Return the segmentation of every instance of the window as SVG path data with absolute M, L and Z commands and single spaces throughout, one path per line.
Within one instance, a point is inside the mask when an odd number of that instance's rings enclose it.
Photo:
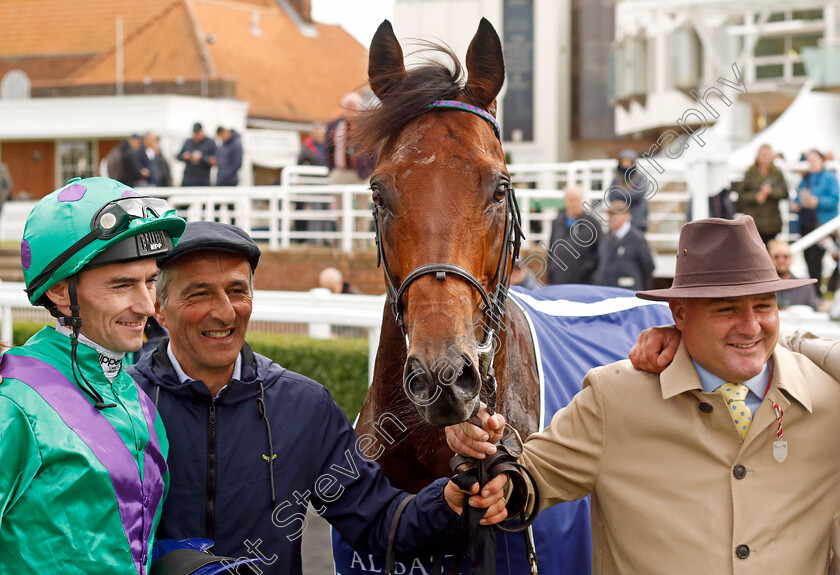
M 757 41 L 755 48 L 755 57 L 774 56 L 780 56 L 785 54 L 785 49 L 786 45 L 785 38 L 762 38 Z
M 769 65 L 762 65 L 756 66 L 756 78 L 760 80 L 763 79 L 781 79 L 783 76 L 784 68 L 784 64 L 773 64 Z
M 94 176 L 96 158 L 94 156 L 94 149 L 93 142 L 88 140 L 68 140 L 66 141 L 59 141 L 57 147 L 58 179 L 57 186 L 62 185 L 70 179 L 77 177 L 87 178 Z
M 28 99 L 30 96 L 31 83 L 26 73 L 20 70 L 14 69 L 6 73 L 0 81 L 0 99 L 5 99 L 9 100 L 16 99 Z
M 793 10 L 791 15 L 791 19 L 796 20 L 821 20 L 823 17 L 823 9 L 813 9 L 809 10 Z
M 796 36 L 791 38 L 791 50 L 799 54 L 804 47 L 818 46 L 821 35 L 816 34 Z

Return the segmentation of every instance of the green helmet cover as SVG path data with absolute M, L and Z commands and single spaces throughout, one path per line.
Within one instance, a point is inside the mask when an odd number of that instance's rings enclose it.
M 27 289 L 55 259 L 60 257 L 66 250 L 92 232 L 91 221 L 103 206 L 115 200 L 141 195 L 121 182 L 109 178 L 95 177 L 84 179 L 75 178 L 62 187 L 38 201 L 28 216 L 21 245 L 21 262 Z M 186 221 L 177 216 L 173 208 L 158 217 L 151 213 L 130 220 L 126 229 L 113 237 L 106 239 L 97 238 L 74 254 L 29 294 L 30 303 L 37 305 L 46 291 L 60 281 L 77 273 L 95 257 L 127 238 L 155 230 L 166 231 L 171 237 L 174 246 L 186 227 Z

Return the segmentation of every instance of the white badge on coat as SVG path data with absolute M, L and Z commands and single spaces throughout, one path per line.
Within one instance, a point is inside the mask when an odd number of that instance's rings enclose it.
M 773 453 L 774 457 L 778 462 L 782 463 L 786 459 L 788 452 L 788 442 L 785 440 L 778 440 L 773 442 Z

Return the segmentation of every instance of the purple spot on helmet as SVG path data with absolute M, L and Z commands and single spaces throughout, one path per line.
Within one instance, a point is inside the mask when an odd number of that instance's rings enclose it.
M 125 189 L 121 195 L 121 197 L 125 197 L 138 196 L 139 194 L 135 191 L 132 189 Z
M 58 201 L 63 202 L 71 202 L 80 200 L 86 193 L 87 189 L 84 185 L 78 184 L 72 184 L 61 191 L 58 196 Z
M 30 268 L 32 259 L 31 247 L 28 241 L 24 239 L 21 243 L 21 261 L 23 270 L 27 270 Z

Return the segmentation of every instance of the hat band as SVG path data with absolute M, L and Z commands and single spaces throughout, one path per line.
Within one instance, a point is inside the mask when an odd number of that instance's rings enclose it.
M 763 267 L 741 270 L 733 270 L 723 271 L 719 270 L 691 272 L 683 272 L 677 271 L 672 287 L 698 287 L 732 285 L 737 285 L 753 283 L 764 283 L 778 280 L 779 276 L 774 267 Z

